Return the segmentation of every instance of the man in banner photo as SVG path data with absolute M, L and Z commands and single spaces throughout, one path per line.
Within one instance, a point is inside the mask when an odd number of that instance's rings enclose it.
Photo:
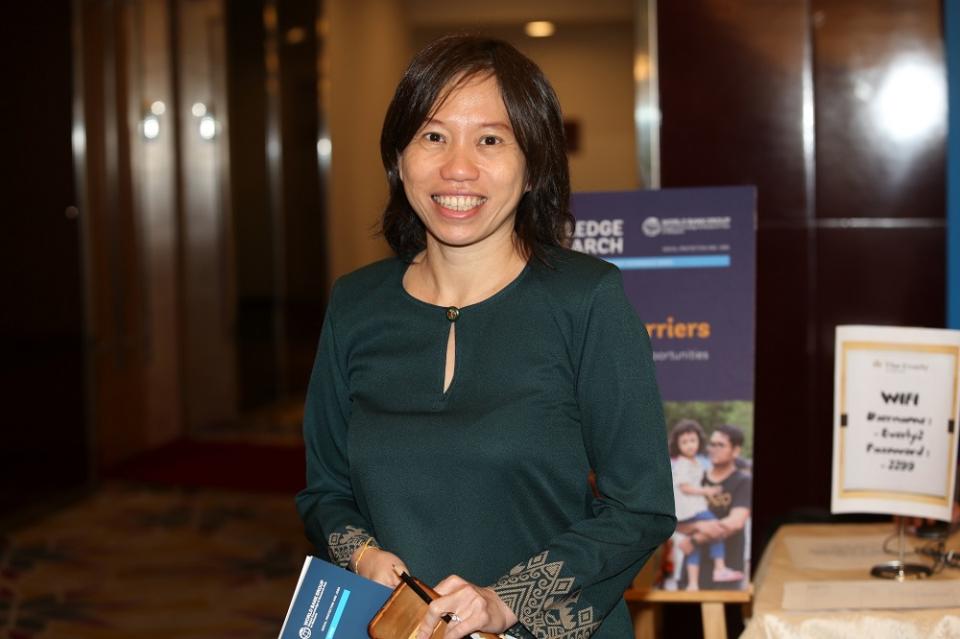
M 739 590 L 749 586 L 753 432 L 756 192 L 753 187 L 713 187 L 574 194 L 572 201 L 576 222 L 572 248 L 607 260 L 620 268 L 627 294 L 650 335 L 658 385 L 663 398 L 673 475 L 673 490 L 680 526 L 664 550 L 659 587 L 669 590 Z

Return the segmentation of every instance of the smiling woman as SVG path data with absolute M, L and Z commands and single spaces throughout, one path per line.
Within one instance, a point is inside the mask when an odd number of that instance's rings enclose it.
M 421 622 L 418 639 L 426 639 L 438 624 L 447 623 L 444 639 L 459 639 L 479 630 L 519 637 L 612 639 L 631 635 L 631 621 L 621 595 L 652 551 L 674 530 L 675 518 L 661 404 L 654 377 L 649 338 L 624 293 L 618 270 L 607 263 L 563 248 L 573 227 L 561 113 L 555 94 L 537 66 L 504 41 L 458 35 L 435 41 L 415 57 L 398 87 L 383 124 L 381 153 L 391 191 L 381 229 L 398 257 L 378 262 L 339 279 L 332 293 L 308 393 L 304 426 L 307 454 L 307 486 L 297 497 L 309 538 L 339 563 L 370 579 L 395 587 L 398 567 L 435 586 L 438 593 Z M 594 496 L 587 479 L 593 469 L 600 496 Z

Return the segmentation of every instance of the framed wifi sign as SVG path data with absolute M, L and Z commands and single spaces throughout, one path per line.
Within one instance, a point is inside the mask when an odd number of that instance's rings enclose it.
M 836 333 L 833 475 L 832 480 L 832 511 L 888 514 L 950 520 L 956 478 L 957 456 L 958 395 L 960 391 L 960 331 L 934 329 L 861 326 L 839 326 Z

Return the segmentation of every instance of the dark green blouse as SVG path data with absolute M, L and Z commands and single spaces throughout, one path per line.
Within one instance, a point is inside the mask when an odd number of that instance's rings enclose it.
M 454 377 L 447 392 L 442 392 L 449 325 L 445 309 L 413 299 L 401 286 L 406 265 L 395 258 L 379 262 L 342 277 L 334 287 L 307 396 L 304 429 L 307 452 L 307 487 L 296 498 L 309 538 L 342 566 L 368 537 L 405 560 L 412 573 L 432 584 L 453 573 L 477 584 L 492 586 L 536 638 L 625 638 L 633 635 L 622 593 L 653 550 L 672 533 L 675 524 L 671 477 L 662 412 L 647 335 L 625 295 L 617 268 L 580 253 L 556 249 L 549 251 L 550 267 L 533 258 L 513 282 L 484 302 L 462 308 L 457 322 Z M 587 480 L 593 468 L 601 497 L 594 497 Z

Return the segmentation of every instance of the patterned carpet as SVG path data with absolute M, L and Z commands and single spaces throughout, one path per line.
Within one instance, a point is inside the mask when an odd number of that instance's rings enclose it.
M 0 639 L 249 639 L 277 637 L 305 554 L 311 551 L 294 508 L 293 494 L 257 494 L 212 489 L 154 488 L 113 481 L 90 496 L 0 540 Z

